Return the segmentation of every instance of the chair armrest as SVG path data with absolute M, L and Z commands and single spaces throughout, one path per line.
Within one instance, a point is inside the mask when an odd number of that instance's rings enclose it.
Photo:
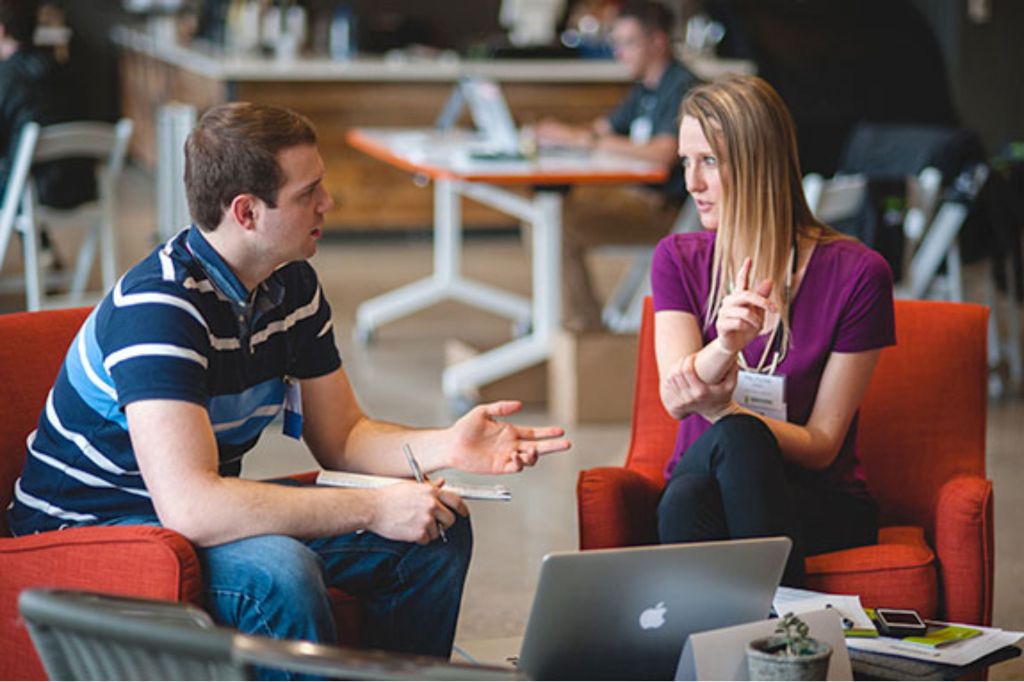
M 166 600 L 201 602 L 203 593 L 201 570 L 193 547 L 183 536 L 173 531 L 157 526 L 89 526 L 41 533 L 15 538 L 0 538 L 0 562 L 5 568 L 0 574 L 0 594 L 13 600 L 21 589 L 41 586 L 85 589 Z
M 184 536 L 170 530 L 154 526 L 90 526 L 41 533 L 15 538 L 0 538 L 0 634 L 0 650 L 18 654 L 0 657 L 0 679 L 46 679 L 43 668 L 36 655 L 18 611 L 17 598 L 25 588 L 52 587 L 84 590 L 203 604 L 203 593 L 201 569 L 194 550 Z
M 620 467 L 600 467 L 580 472 L 577 485 L 577 499 L 579 519 L 579 538 L 581 549 L 593 549 L 657 543 L 656 508 L 663 486 L 663 481 L 652 479 L 633 470 Z
M 952 621 L 990 625 L 992 616 L 994 567 L 993 514 L 993 493 L 991 481 L 975 476 L 960 476 L 946 482 L 940 489 L 936 508 L 935 547 L 939 567 L 944 618 Z

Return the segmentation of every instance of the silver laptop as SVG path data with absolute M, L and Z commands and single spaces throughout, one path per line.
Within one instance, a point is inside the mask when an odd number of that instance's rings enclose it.
M 693 633 L 767 618 L 792 544 L 786 537 L 764 538 L 548 554 L 544 559 L 518 662 L 519 669 L 533 679 L 672 679 L 686 638 Z
M 519 156 L 519 134 L 499 84 L 493 80 L 476 77 L 462 77 L 456 86 L 435 123 L 435 129 L 442 131 L 449 130 L 459 117 L 463 109 L 467 104 L 472 119 L 482 136 L 480 152 L 498 155 Z

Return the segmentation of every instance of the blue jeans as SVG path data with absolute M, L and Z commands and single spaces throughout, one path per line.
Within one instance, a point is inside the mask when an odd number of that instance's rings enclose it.
M 336 586 L 359 598 L 363 606 L 362 641 L 368 647 L 449 658 L 472 547 L 470 520 L 459 516 L 457 522 L 447 530 L 448 543 L 438 540 L 424 545 L 389 540 L 369 532 L 309 540 L 279 535 L 257 536 L 196 550 L 202 567 L 208 607 L 216 621 L 249 634 L 335 644 L 337 640 L 327 589 Z M 155 517 L 128 517 L 109 522 L 105 525 L 160 524 Z

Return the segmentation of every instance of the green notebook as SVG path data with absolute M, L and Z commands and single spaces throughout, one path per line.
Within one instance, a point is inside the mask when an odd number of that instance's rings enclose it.
M 933 648 L 937 648 L 974 637 L 980 635 L 982 631 L 978 629 L 964 626 L 948 625 L 933 621 L 927 621 L 928 629 L 925 635 L 920 637 L 904 637 L 902 641 Z M 865 611 L 870 619 L 875 620 L 875 610 L 867 607 Z
M 903 641 L 926 646 L 936 648 L 971 638 L 981 634 L 981 630 L 968 627 L 951 625 L 943 626 L 939 624 L 933 628 L 930 623 L 928 630 L 924 636 L 903 638 Z

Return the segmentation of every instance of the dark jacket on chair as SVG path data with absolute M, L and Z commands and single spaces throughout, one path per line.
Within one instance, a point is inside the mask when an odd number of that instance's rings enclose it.
M 76 120 L 75 92 L 64 68 L 57 64 L 48 52 L 29 48 L 20 50 L 6 60 L 0 61 L 0 195 L 13 165 L 22 126 L 31 121 L 44 125 Z M 32 170 L 41 204 L 57 208 L 71 208 L 96 198 L 97 194 L 93 163 L 85 159 L 70 159 L 40 164 Z

